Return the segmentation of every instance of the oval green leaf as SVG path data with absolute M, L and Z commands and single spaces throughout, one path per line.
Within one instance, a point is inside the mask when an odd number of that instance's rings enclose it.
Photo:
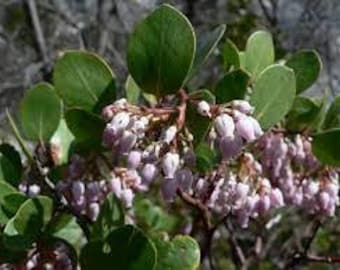
M 331 130 L 319 133 L 313 136 L 312 147 L 313 152 L 320 162 L 326 165 L 339 166 L 340 166 L 340 129 L 333 129 L 335 130 Z
M 266 68 L 259 76 L 255 84 L 250 100 L 251 104 L 255 107 L 255 115 L 262 127 L 262 128 L 267 129 L 282 120 L 289 111 L 293 104 L 295 97 L 296 88 L 294 71 L 282 65 L 273 65 Z
M 129 75 L 125 83 L 125 87 L 126 97 L 127 101 L 131 104 L 135 104 L 136 106 L 139 102 L 141 93 L 141 90 L 132 77 Z
M 240 69 L 229 72 L 217 83 L 215 90 L 216 100 L 217 104 L 221 104 L 229 102 L 235 99 L 244 99 L 245 95 L 246 95 L 248 83 L 250 78 L 248 74 L 244 71 Z
M 252 78 L 256 78 L 266 67 L 274 63 L 274 47 L 272 38 L 271 34 L 265 31 L 257 31 L 250 36 L 248 40 L 246 45 L 245 56 L 245 69 L 252 74 Z
M 214 50 L 218 44 L 218 43 L 221 39 L 226 29 L 226 25 L 218 25 L 213 31 L 205 33 L 200 37 L 198 38 L 197 43 L 196 53 L 193 64 L 192 68 L 186 80 L 187 81 L 191 79 L 198 71 L 202 65 L 203 65 Z
M 193 28 L 187 18 L 181 13 L 170 5 L 165 4 L 158 8 L 138 25 L 130 38 L 128 46 L 127 59 L 129 71 L 136 82 L 144 91 L 158 96 L 162 96 L 175 93 L 181 88 L 186 77 L 191 68 L 195 53 L 196 41 Z
M 171 241 L 164 240 L 159 237 L 154 240 L 157 249 L 157 253 L 158 257 L 157 266 L 156 270 L 174 270 L 172 269 L 181 270 L 195 270 L 199 268 L 200 262 L 200 249 L 198 243 L 194 239 L 189 236 L 184 236 L 178 235 Z
M 286 65 L 294 70 L 296 78 L 296 90 L 298 94 L 304 91 L 310 87 L 318 78 L 322 68 L 322 64 L 321 59 L 319 55 L 316 51 L 312 50 L 305 50 L 297 53 L 292 56 L 286 63 Z
M 240 67 L 240 60 L 239 51 L 235 44 L 229 39 L 227 39 L 223 47 L 223 52 L 222 50 L 224 68 L 228 71 L 231 67 L 238 68 Z
M 333 101 L 331 105 L 328 110 L 323 123 L 323 129 L 327 130 L 328 129 L 336 128 L 340 128 L 340 96 L 337 96 Z
M 84 247 L 82 251 L 80 260 L 82 269 L 87 270 L 99 269 L 104 270 L 151 270 L 155 269 L 157 260 L 157 254 L 153 243 L 145 236 L 143 232 L 131 225 L 126 225 L 115 230 L 109 234 L 105 242 L 99 241 L 95 241 L 91 242 Z
M 295 132 L 302 131 L 308 129 L 311 131 L 317 126 L 317 124 L 320 112 L 322 106 L 320 106 L 314 102 L 311 98 L 305 97 L 297 96 L 291 109 L 287 116 L 287 123 L 286 125 L 288 129 Z
M 20 155 L 14 147 L 9 144 L 4 143 L 0 145 L 0 180 L 10 183 L 12 186 L 17 187 L 21 180 L 22 170 L 23 169 Z
M 102 95 L 106 95 L 115 91 L 114 74 L 107 64 L 103 59 L 92 53 L 81 51 L 66 51 L 58 60 L 54 68 L 53 79 L 55 87 L 67 107 L 78 107 L 88 111 L 93 111 L 98 103 L 100 103 L 102 99 Z
M 45 83 L 39 83 L 27 91 L 20 105 L 20 115 L 21 125 L 24 132 L 27 137 L 32 140 L 38 140 L 45 141 L 49 139 L 53 134 L 57 128 L 61 117 L 61 103 L 59 98 L 52 85 Z
M 101 146 L 102 136 L 103 131 L 105 127 L 105 122 L 101 118 L 96 115 L 81 109 L 71 109 L 65 112 L 65 119 L 68 127 L 74 136 L 76 141 L 87 148 L 98 148 Z

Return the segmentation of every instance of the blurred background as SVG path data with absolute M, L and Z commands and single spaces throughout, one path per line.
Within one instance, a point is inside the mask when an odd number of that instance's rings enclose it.
M 277 58 L 286 56 L 301 48 L 314 48 L 321 54 L 324 65 L 323 73 L 317 85 L 308 91 L 310 95 L 319 95 L 326 89 L 334 96 L 340 89 L 339 83 L 340 55 L 340 0 L 177 0 L 169 1 L 153 0 L 0 0 L 0 123 L 4 124 L 4 111 L 6 107 L 17 108 L 17 102 L 25 90 L 39 80 L 51 80 L 51 70 L 58 53 L 65 49 L 82 48 L 99 53 L 111 64 L 117 76 L 120 87 L 124 84 L 127 74 L 125 55 L 128 36 L 137 21 L 158 5 L 165 2 L 173 4 L 189 17 L 198 35 L 224 22 L 227 26 L 226 35 L 242 49 L 248 36 L 257 29 L 267 29 L 272 32 L 275 40 Z M 194 81 L 192 86 L 211 85 L 217 80 L 220 73 L 216 64 L 220 60 L 217 52 L 208 62 Z

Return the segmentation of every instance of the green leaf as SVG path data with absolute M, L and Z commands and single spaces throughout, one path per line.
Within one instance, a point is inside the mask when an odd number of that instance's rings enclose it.
M 53 79 L 56 89 L 62 98 L 66 106 L 71 107 L 76 107 L 81 108 L 87 111 L 93 111 L 100 100 L 102 95 L 106 95 L 110 91 L 110 97 L 112 92 L 115 92 L 114 75 L 112 71 L 104 60 L 98 56 L 92 53 L 81 51 L 66 51 L 58 60 L 54 68 Z
M 197 169 L 201 172 L 206 172 L 211 170 L 215 164 L 216 160 L 216 153 L 210 148 L 208 144 L 204 143 L 200 143 L 195 149 L 196 159 Z
M 52 216 L 53 206 L 53 202 L 49 197 L 43 196 L 37 196 L 39 197 L 28 199 L 21 205 L 16 214 L 13 218 L 13 223 L 15 228 L 19 234 L 24 235 L 29 238 L 33 240 L 39 237 L 40 233 L 42 232 L 43 228 L 50 220 Z
M 72 143 L 74 139 L 74 137 L 70 130 L 68 128 L 65 119 L 61 119 L 58 127 L 54 134 L 50 140 L 51 147 L 52 149 L 52 154 L 54 161 L 56 165 L 60 165 L 64 164 L 68 162 L 69 155 L 69 151 Z
M 323 129 L 327 130 L 328 129 L 336 128 L 340 128 L 340 96 L 337 96 L 333 101 L 328 110 L 323 124 Z
M 20 207 L 28 198 L 26 195 L 20 192 L 14 192 L 4 196 L 1 206 L 2 209 L 6 214 L 9 218 L 13 217 L 16 213 Z
M 12 193 L 16 192 L 16 189 L 7 183 L 5 182 L 0 181 L 0 205 L 3 205 L 4 203 L 4 198 L 8 195 Z M 8 216 L 3 210 L 1 206 L 0 209 L 0 225 L 5 225 L 8 220 Z
M 26 235 L 20 234 L 17 230 L 14 225 L 14 216 L 13 218 L 9 220 L 4 229 L 3 239 L 3 243 L 6 248 L 13 251 L 20 251 L 25 250 L 31 248 L 33 243 L 33 239 L 28 234 Z
M 138 229 L 130 225 L 126 225 L 115 230 L 109 234 L 105 242 L 97 241 L 91 242 L 83 248 L 80 259 L 82 270 L 88 270 L 98 269 L 105 270 L 152 270 L 156 268 L 157 255 L 156 250 L 152 242 Z
M 318 159 L 321 163 L 328 165 L 336 166 L 340 166 L 340 129 L 334 129 L 332 130 L 331 130 L 319 133 L 313 136 L 312 146 L 312 150 L 314 154 Z
M 240 60 L 239 51 L 235 44 L 229 39 L 227 39 L 223 47 L 223 52 L 222 50 L 224 67 L 227 71 L 228 70 L 232 67 L 236 68 L 236 69 L 240 67 Z
M 245 60 L 246 55 L 245 52 L 240 51 L 238 55 L 239 55 L 240 67 L 240 68 L 244 70 L 245 68 L 245 64 L 246 58 Z
M 314 130 L 316 122 L 320 112 L 321 108 L 322 107 L 317 104 L 310 98 L 297 96 L 291 109 L 287 116 L 287 123 L 286 125 L 288 129 L 295 132 L 300 131 L 307 129 Z
M 0 151 L 0 181 L 4 181 L 14 186 L 17 186 L 20 181 L 22 170 L 21 172 L 21 168 L 16 168 L 9 158 L 2 153 Z
M 134 212 L 136 216 L 136 219 L 139 225 L 144 229 L 153 233 L 156 231 L 168 231 L 174 229 L 177 221 L 175 217 L 169 214 L 162 208 L 154 203 L 148 199 L 141 198 L 143 199 L 134 199 Z
M 96 115 L 81 109 L 71 109 L 65 112 L 65 119 L 68 127 L 74 136 L 76 141 L 87 148 L 100 148 L 102 139 L 102 134 L 105 127 L 105 122 L 101 118 Z
M 274 47 L 272 38 L 271 34 L 265 31 L 257 31 L 250 36 L 248 40 L 246 45 L 245 56 L 245 69 L 252 74 L 252 78 L 256 78 L 266 67 L 274 63 Z
M 198 71 L 208 58 L 214 50 L 222 37 L 226 29 L 226 27 L 223 23 L 222 25 L 217 26 L 213 31 L 205 33 L 200 37 L 198 38 L 197 43 L 196 53 L 193 64 L 192 68 L 186 80 L 187 81 L 191 79 Z
M 158 97 L 175 93 L 181 88 L 186 77 L 191 68 L 195 53 L 196 41 L 193 28 L 187 18 L 181 13 L 170 5 L 164 4 L 153 12 L 138 25 L 130 38 L 128 46 L 127 58 L 129 71 L 136 82 L 144 91 L 155 95 Z
M 27 91 L 20 105 L 20 119 L 22 128 L 25 134 L 29 139 L 34 140 L 38 140 L 45 141 L 49 139 L 53 134 L 57 128 L 61 117 L 61 103 L 59 98 L 52 85 L 45 83 L 39 83 Z
M 195 270 L 199 268 L 200 262 L 200 250 L 199 246 L 195 240 L 189 236 L 185 236 L 177 235 L 172 241 L 168 241 L 163 239 L 159 237 L 153 240 L 156 246 L 158 258 L 156 270 Z
M 294 72 L 291 69 L 281 65 L 273 65 L 266 68 L 259 76 L 255 84 L 250 100 L 251 104 L 255 107 L 255 116 L 261 124 L 262 128 L 267 129 L 269 128 L 284 118 L 284 117 L 289 111 L 294 102 L 296 89 Z
M 226 74 L 217 84 L 215 90 L 216 100 L 217 104 L 221 104 L 229 102 L 235 99 L 244 99 L 245 95 L 246 95 L 248 83 L 250 78 L 248 74 L 244 71 L 239 69 Z
M 296 89 L 298 94 L 304 91 L 310 87 L 318 78 L 322 68 L 322 64 L 321 59 L 319 55 L 316 51 L 312 50 L 303 50 L 293 55 L 286 63 L 286 65 L 294 70 L 296 78 Z
M 4 178 L 2 179 L 15 186 L 16 186 L 20 183 L 22 174 L 23 167 L 22 166 L 20 154 L 18 152 L 12 145 L 5 143 L 4 143 L 0 145 L 0 153 L 10 162 L 11 166 L 10 173 L 9 171 L 7 176 L 6 170 L 1 169 L 4 176 Z
M 193 104 L 188 104 L 188 107 L 186 113 L 187 127 L 194 137 L 194 143 L 197 144 L 201 142 L 205 137 L 206 136 L 209 129 L 211 123 L 210 119 L 199 114 L 198 114 L 196 106 L 192 105 Z M 190 99 L 204 100 L 211 104 L 215 104 L 215 97 L 209 90 L 204 89 L 200 90 L 194 91 L 190 93 Z
M 125 218 L 123 208 L 120 201 L 113 195 L 108 195 L 100 209 L 100 213 L 96 221 L 93 225 L 91 235 L 91 240 L 103 240 L 116 228 L 123 225 Z
M 61 214 L 52 219 L 47 228 L 46 231 L 47 234 L 56 238 L 61 239 L 65 241 L 71 245 L 77 252 L 79 252 L 84 238 L 84 234 L 83 231 L 77 222 L 75 217 L 71 215 L 67 214 Z
M 139 102 L 141 91 L 139 87 L 130 75 L 129 75 L 126 81 L 125 86 L 126 96 L 127 100 L 129 103 L 137 105 Z

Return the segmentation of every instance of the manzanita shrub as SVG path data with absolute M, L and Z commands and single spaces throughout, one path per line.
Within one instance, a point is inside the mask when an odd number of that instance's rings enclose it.
M 286 59 L 275 59 L 272 37 L 268 32 L 259 31 L 250 36 L 243 52 L 239 50 L 230 39 L 217 46 L 225 32 L 224 24 L 198 38 L 188 19 L 176 9 L 163 4 L 137 25 L 129 40 L 127 51 L 127 64 L 130 75 L 127 79 L 124 94 L 116 88 L 115 75 L 106 62 L 95 54 L 84 51 L 64 51 L 54 66 L 52 83 L 41 82 L 27 91 L 20 104 L 18 127 L 11 115 L 7 116 L 20 150 L 7 143 L 0 144 L 0 269 L 165 270 L 232 269 L 231 261 L 236 268 L 262 269 L 258 262 L 267 260 L 276 269 L 288 269 L 300 263 L 323 260 L 308 253 L 310 242 L 304 248 L 275 258 L 270 257 L 270 249 L 261 248 L 264 244 L 254 227 L 262 227 L 261 234 L 285 222 L 282 216 L 291 214 L 314 221 L 317 230 L 327 219 L 335 215 L 339 199 L 338 167 L 340 163 L 340 103 L 338 97 L 327 109 L 327 97 L 320 99 L 300 95 L 316 81 L 321 69 L 321 60 L 314 50 L 301 51 Z M 212 89 L 191 89 L 188 84 L 211 53 L 220 51 L 223 61 L 221 78 Z M 245 236 L 249 231 L 256 234 L 241 245 L 234 232 L 241 230 Z M 215 248 L 221 242 L 230 247 L 226 252 L 220 252 Z M 336 259 L 329 256 L 325 259 L 329 263 Z

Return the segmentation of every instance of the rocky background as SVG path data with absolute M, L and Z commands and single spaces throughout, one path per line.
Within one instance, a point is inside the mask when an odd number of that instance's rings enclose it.
M 192 22 L 198 34 L 218 24 L 223 23 L 227 24 L 226 36 L 232 39 L 240 48 L 244 47 L 246 38 L 256 29 L 267 29 L 273 33 L 277 48 L 277 55 L 281 57 L 302 48 L 315 48 L 322 56 L 324 64 L 324 70 L 318 84 L 308 92 L 312 95 L 318 95 L 327 90 L 333 97 L 340 89 L 339 81 L 340 57 L 340 0 L 177 0 L 168 1 L 156 0 L 0 0 L 0 125 L 2 130 L 5 125 L 4 113 L 6 106 L 15 112 L 18 101 L 23 94 L 31 85 L 40 80 L 51 80 L 51 71 L 55 59 L 62 50 L 68 49 L 81 48 L 96 52 L 103 56 L 112 66 L 122 87 L 127 75 L 125 53 L 128 36 L 133 29 L 135 23 L 152 9 L 161 3 L 165 2 L 175 5 L 185 13 Z M 218 75 L 218 67 L 215 62 L 220 60 L 216 57 L 206 64 L 204 69 L 194 82 L 194 88 L 215 80 Z

